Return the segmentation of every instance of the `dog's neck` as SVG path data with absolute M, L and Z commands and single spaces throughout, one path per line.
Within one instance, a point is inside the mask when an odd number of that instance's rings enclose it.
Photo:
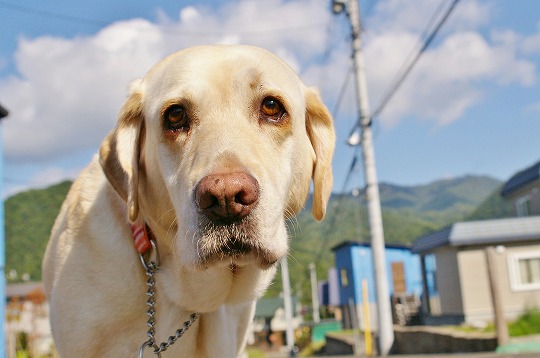
M 180 339 L 183 335 L 193 324 L 200 315 L 197 313 L 192 313 L 188 319 L 165 341 L 160 344 L 155 340 L 156 329 L 155 331 L 157 307 L 156 306 L 156 286 L 155 275 L 159 268 L 160 263 L 158 258 L 160 258 L 154 235 L 152 231 L 146 223 L 139 221 L 131 224 L 132 237 L 134 241 L 136 251 L 139 253 L 142 265 L 148 278 L 146 285 L 148 286 L 147 293 L 148 299 L 146 304 L 148 307 L 147 314 L 149 317 L 147 324 L 150 327 L 147 333 L 148 340 L 142 343 L 140 350 L 140 356 L 142 356 L 145 349 L 149 349 L 158 355 L 166 350 Z

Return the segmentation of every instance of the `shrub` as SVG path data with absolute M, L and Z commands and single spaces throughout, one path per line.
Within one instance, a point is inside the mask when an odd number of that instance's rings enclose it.
M 521 336 L 535 334 L 540 334 L 540 310 L 537 308 L 529 308 L 515 321 L 509 324 L 509 336 Z

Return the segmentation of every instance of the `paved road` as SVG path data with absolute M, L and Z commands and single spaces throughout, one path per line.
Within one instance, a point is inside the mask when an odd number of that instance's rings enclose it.
M 431 354 L 409 355 L 393 355 L 389 357 L 396 358 L 540 358 L 540 353 L 525 353 L 507 354 L 503 354 L 492 352 L 485 352 L 483 353 L 465 353 L 443 354 Z M 286 353 L 272 352 L 266 353 L 266 358 L 290 358 Z M 364 356 L 358 356 L 349 355 L 345 356 L 317 356 L 313 358 L 351 358 L 366 357 Z
M 429 354 L 403 355 L 391 355 L 390 358 L 540 358 L 540 352 L 529 353 L 507 353 L 485 352 L 475 353 Z M 502 348 L 516 348 L 520 346 L 523 351 L 524 346 L 529 351 L 534 348 L 535 351 L 540 345 L 540 335 L 529 335 L 531 336 L 517 337 L 512 337 L 510 344 Z M 265 352 L 267 358 L 290 358 L 289 354 L 286 352 Z M 360 357 L 364 358 L 367 356 L 361 356 L 346 355 L 342 356 L 317 356 L 312 358 L 356 358 Z
M 466 353 L 444 354 L 413 355 L 393 355 L 389 357 L 396 358 L 540 358 L 540 353 L 527 353 L 505 354 L 501 354 L 493 352 L 488 353 Z M 350 355 L 346 356 L 317 356 L 312 358 L 365 358 L 365 356 L 355 356 Z M 273 353 L 271 354 L 267 354 L 265 358 L 290 358 L 285 354 Z

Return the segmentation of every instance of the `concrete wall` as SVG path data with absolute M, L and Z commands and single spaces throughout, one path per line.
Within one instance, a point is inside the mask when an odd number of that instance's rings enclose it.
M 494 334 L 468 333 L 433 327 L 424 327 L 420 326 L 414 327 L 408 327 L 394 326 L 394 330 L 395 338 L 392 352 L 399 354 L 409 354 L 413 355 L 418 354 L 445 353 L 471 352 L 494 351 L 498 345 Z
M 485 255 L 483 247 L 474 249 L 466 249 L 458 253 L 458 258 L 463 306 L 463 313 L 466 321 L 470 323 L 476 321 L 493 321 L 493 313 L 491 299 L 491 294 L 489 282 Z M 500 265 L 497 265 L 497 277 L 502 277 L 503 274 L 500 269 Z
M 494 351 L 497 346 L 495 335 L 491 334 L 463 332 L 436 327 L 419 326 L 411 327 L 394 326 L 394 330 L 395 338 L 391 353 L 394 354 L 403 354 L 416 355 L 421 354 L 444 353 L 477 352 Z M 354 336 L 336 333 L 327 333 L 326 338 L 326 345 L 324 353 L 328 355 L 349 355 L 353 354 L 355 345 Z M 357 355 L 362 355 L 365 351 L 365 344 L 363 335 L 359 335 L 357 344 L 358 350 Z M 377 337 L 373 335 L 372 342 L 377 343 Z M 377 351 L 376 345 L 373 352 Z

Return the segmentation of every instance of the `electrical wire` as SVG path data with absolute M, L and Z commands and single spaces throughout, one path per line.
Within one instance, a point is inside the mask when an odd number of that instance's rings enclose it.
M 444 14 L 435 27 L 426 38 L 422 46 L 414 58 L 409 64 L 396 78 L 390 88 L 383 97 L 380 103 L 372 113 L 371 117 L 373 118 L 378 117 L 408 76 L 422 55 L 430 45 L 450 15 L 453 11 L 460 0 L 453 0 L 452 2 Z
M 37 9 L 25 6 L 8 3 L 0 1 L 0 7 L 6 8 L 11 10 L 44 17 L 51 19 L 55 19 L 59 20 L 72 22 L 77 23 L 82 23 L 93 26 L 101 26 L 108 25 L 108 22 L 100 20 L 86 18 L 58 13 L 42 10 Z
M 342 208 L 339 201 L 336 201 L 336 205 L 335 210 L 332 215 L 331 220 L 326 229 L 323 235 L 323 239 L 320 246 L 315 255 L 314 261 L 315 265 L 319 262 L 324 252 L 326 252 L 326 247 L 332 235 L 331 233 L 335 233 L 336 232 L 335 228 L 337 224 L 337 218 L 341 216 L 341 212 Z M 341 193 L 340 201 L 343 200 L 343 196 L 355 171 L 359 158 L 360 151 L 358 146 L 356 146 L 350 166 L 342 186 Z
M 348 85 L 353 69 L 352 63 L 351 63 L 348 68 L 341 88 L 337 99 L 333 109 L 332 114 L 334 118 L 336 117 L 340 107 L 342 101 L 346 92 Z
M 428 29 L 432 28 L 433 24 L 435 20 L 441 12 L 442 6 L 438 8 L 428 23 L 426 29 L 421 37 L 424 37 L 423 44 L 413 60 L 409 64 L 401 73 L 393 83 L 386 95 L 384 96 L 382 101 L 372 115 L 373 118 L 379 115 L 395 93 L 399 88 L 421 56 L 430 45 L 460 0 L 453 0 L 451 4 L 446 11 L 437 24 L 428 35 Z M 340 206 L 338 206 L 327 229 L 322 243 L 316 255 L 315 264 L 319 261 L 324 251 L 329 240 L 329 232 L 335 232 L 336 218 L 339 216 Z M 354 171 L 358 160 L 358 151 L 356 151 L 346 176 L 341 193 L 343 194 Z M 351 66 L 342 88 L 334 109 L 334 113 L 337 113 L 350 76 L 349 72 L 353 70 Z M 353 132 L 357 127 L 356 125 Z
M 0 1 L 0 7 L 6 8 L 11 10 L 47 18 L 87 25 L 100 27 L 108 25 L 110 23 L 102 20 L 93 19 L 42 10 L 20 5 Z M 243 35 L 258 35 L 270 33 L 275 34 L 288 33 L 292 31 L 304 31 L 322 26 L 322 22 L 319 21 L 311 23 L 294 25 L 271 29 L 251 30 L 245 30 L 235 31 L 236 34 Z M 165 33 L 169 33 L 177 35 L 184 35 L 204 37 L 224 35 L 227 31 L 179 30 L 169 27 L 161 30 Z
M 375 7 L 375 6 L 378 1 L 379 0 L 371 0 L 367 7 L 367 9 L 365 13 L 365 16 L 366 18 L 370 16 L 372 12 Z
M 328 67 L 328 60 L 329 60 L 332 48 L 331 43 L 332 45 L 332 36 L 334 28 L 335 21 L 330 20 L 326 26 L 325 37 L 325 47 L 324 45 L 325 50 L 323 54 L 322 60 L 321 62 L 323 67 L 320 74 L 318 87 L 319 86 L 320 92 L 323 96 L 325 93 L 326 85 L 327 83 L 326 78 Z

